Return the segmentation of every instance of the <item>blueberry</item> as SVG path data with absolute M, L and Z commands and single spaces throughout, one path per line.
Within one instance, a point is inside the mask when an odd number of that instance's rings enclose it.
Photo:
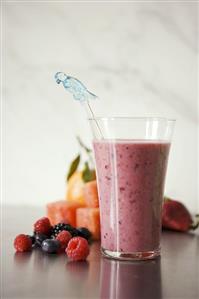
M 43 244 L 41 243 L 49 237 L 44 234 L 42 234 L 36 233 L 35 236 L 35 245 L 39 246 L 39 247 Z
M 43 241 L 42 244 L 42 249 L 44 252 L 51 253 L 57 253 L 57 252 L 60 248 L 61 246 L 59 241 L 55 239 L 47 239 Z
M 92 235 L 90 231 L 88 229 L 84 227 L 79 227 L 81 228 L 77 228 L 78 236 L 80 236 L 88 240 L 90 240 L 90 239 Z

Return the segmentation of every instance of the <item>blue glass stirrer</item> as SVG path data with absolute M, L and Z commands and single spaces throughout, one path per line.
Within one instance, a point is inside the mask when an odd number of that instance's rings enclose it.
M 93 119 L 95 121 L 96 125 L 101 137 L 103 136 L 101 130 L 99 126 L 92 110 L 89 103 L 89 100 L 95 99 L 99 98 L 97 96 L 89 91 L 88 90 L 79 80 L 73 77 L 69 76 L 62 72 L 57 72 L 55 75 L 55 79 L 57 83 L 58 84 L 62 83 L 65 89 L 71 93 L 72 93 L 74 99 L 79 101 L 84 107 L 86 110 L 88 117 L 89 118 Z

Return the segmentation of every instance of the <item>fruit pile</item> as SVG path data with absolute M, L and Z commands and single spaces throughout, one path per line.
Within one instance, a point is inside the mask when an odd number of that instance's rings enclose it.
M 72 162 L 66 177 L 67 189 L 65 199 L 53 202 L 47 205 L 47 215 L 52 225 L 60 222 L 64 222 L 68 223 L 74 227 L 86 227 L 92 234 L 93 240 L 100 240 L 100 223 L 99 202 L 94 164 L 92 160 L 92 151 L 86 146 L 83 143 L 79 138 L 77 138 L 80 148 L 86 153 L 88 158 L 83 168 L 79 169 L 80 163 L 82 158 L 79 153 Z M 199 221 L 194 221 L 186 207 L 180 202 L 166 198 L 163 204 L 162 217 L 162 225 L 163 229 L 168 229 L 176 231 L 186 232 L 190 229 L 196 229 L 199 225 Z
M 51 223 L 54 225 L 59 222 L 65 222 L 75 227 L 86 227 L 92 234 L 94 240 L 100 240 L 100 223 L 99 202 L 97 189 L 97 185 L 95 172 L 92 160 L 91 149 L 87 148 L 78 137 L 79 146 L 86 152 L 89 160 L 85 162 L 83 169 L 79 169 L 81 157 L 79 153 L 74 160 L 73 160 L 69 168 L 66 178 L 67 186 L 67 190 L 65 199 L 57 201 L 47 204 L 47 215 Z
M 85 260 L 89 253 L 89 242 L 91 239 L 92 235 L 88 229 L 83 227 L 75 228 L 69 224 L 65 223 L 59 223 L 53 226 L 52 227 L 48 217 L 44 217 L 34 222 L 34 233 L 32 236 L 23 234 L 17 235 L 14 241 L 14 246 L 17 252 L 25 252 L 30 251 L 34 248 L 41 248 L 43 252 L 50 253 L 57 253 L 59 254 L 65 252 L 69 259 L 75 261 Z

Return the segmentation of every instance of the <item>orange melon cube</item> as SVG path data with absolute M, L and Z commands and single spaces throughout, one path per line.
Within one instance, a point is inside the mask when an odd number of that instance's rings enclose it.
M 99 240 L 100 238 L 100 217 L 99 208 L 78 208 L 76 212 L 76 223 L 77 227 L 85 227 L 88 229 L 89 229 L 92 234 L 94 240 Z
M 87 207 L 94 208 L 100 207 L 99 206 L 99 202 L 98 195 L 97 184 L 96 180 L 89 182 L 84 185 L 83 191 L 84 197 Z
M 63 222 L 71 224 L 72 226 L 76 226 L 76 212 L 77 208 L 79 208 L 83 206 L 79 203 L 73 202 L 68 202 L 65 200 L 60 200 L 58 201 L 47 204 L 47 215 L 51 223 L 51 225 L 54 225 L 60 222 Z

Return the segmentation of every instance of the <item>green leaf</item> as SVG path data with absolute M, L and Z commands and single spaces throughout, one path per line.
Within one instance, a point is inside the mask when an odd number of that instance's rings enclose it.
M 195 218 L 191 226 L 190 225 L 190 229 L 194 230 L 198 228 L 199 226 L 199 215 L 197 214 L 196 213 Z
M 82 147 L 87 153 L 91 153 L 93 151 L 84 144 L 79 136 L 76 137 L 78 142 L 81 148 Z
M 163 200 L 164 202 L 172 200 L 168 197 L 166 196 L 165 195 Z
M 85 183 L 88 182 L 95 180 L 96 176 L 95 177 L 95 172 L 94 170 L 89 168 L 89 166 L 88 162 L 85 162 L 84 166 L 85 164 L 84 169 L 82 174 L 82 178 Z
M 71 164 L 67 175 L 67 180 L 66 178 L 67 182 L 73 174 L 77 169 L 79 165 L 80 161 L 80 154 L 78 154 L 78 156 L 73 160 Z

